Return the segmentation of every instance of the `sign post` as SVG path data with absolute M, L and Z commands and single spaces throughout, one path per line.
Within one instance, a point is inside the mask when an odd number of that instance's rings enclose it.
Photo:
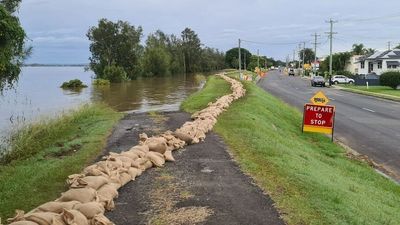
M 324 94 L 324 93 L 320 91 L 311 98 L 312 104 L 307 103 L 304 107 L 303 119 L 302 130 L 304 132 L 315 132 L 320 133 L 331 134 L 333 142 L 335 111 L 335 106 L 331 106 L 326 104 L 330 101 Z

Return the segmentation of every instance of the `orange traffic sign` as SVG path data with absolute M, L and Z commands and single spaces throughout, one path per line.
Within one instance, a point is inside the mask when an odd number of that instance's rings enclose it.
M 310 100 L 312 104 L 317 105 L 322 105 L 322 106 L 326 105 L 329 101 L 329 100 L 326 96 L 322 91 L 320 91 L 316 93 Z

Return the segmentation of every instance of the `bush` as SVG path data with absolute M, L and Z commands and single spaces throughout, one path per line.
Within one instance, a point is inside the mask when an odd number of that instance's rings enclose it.
M 110 85 L 110 81 L 105 79 L 96 79 L 95 80 L 94 79 L 92 83 L 93 85 L 102 86 L 106 86 Z
M 61 86 L 61 88 L 85 88 L 88 86 L 84 84 L 83 83 L 81 80 L 77 79 L 74 79 L 67 82 L 64 82 Z
M 380 84 L 383 86 L 387 86 L 392 88 L 395 89 L 400 85 L 400 72 L 398 71 L 389 71 L 391 72 L 386 72 L 382 74 L 381 73 L 380 80 Z
M 128 80 L 126 71 L 125 71 L 123 67 L 114 65 L 110 65 L 112 66 L 106 66 L 103 72 L 104 78 L 109 81 L 114 83 L 116 82 L 120 82 Z

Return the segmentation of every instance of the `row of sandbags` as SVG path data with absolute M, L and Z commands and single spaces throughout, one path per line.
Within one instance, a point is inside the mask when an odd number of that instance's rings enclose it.
M 149 137 L 145 134 L 141 134 L 139 144 L 126 151 L 119 153 L 112 152 L 102 160 L 92 165 L 87 167 L 79 174 L 70 175 L 66 181 L 69 186 L 69 190 L 61 194 L 59 198 L 54 201 L 46 203 L 25 214 L 23 211 L 17 210 L 15 217 L 7 220 L 11 225 L 110 225 L 114 224 L 104 216 L 104 212 L 115 209 L 114 200 L 118 195 L 118 189 L 142 174 L 146 170 L 154 166 L 159 167 L 163 167 L 166 161 L 175 161 L 172 154 L 172 151 L 182 148 L 186 145 L 198 143 L 205 139 L 206 133 L 211 130 L 217 121 L 217 116 L 227 109 L 232 102 L 245 95 L 245 90 L 241 83 L 222 74 L 218 74 L 231 84 L 232 94 L 226 95 L 220 98 L 214 103 L 209 103 L 208 107 L 192 115 L 193 121 L 187 122 L 180 128 L 173 132 L 169 131 L 157 136 Z

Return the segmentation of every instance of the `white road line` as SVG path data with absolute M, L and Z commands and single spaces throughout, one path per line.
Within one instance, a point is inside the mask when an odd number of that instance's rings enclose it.
M 375 113 L 375 111 L 367 108 L 362 108 L 362 109 L 370 112 Z
M 335 99 L 333 98 L 329 98 L 330 100 L 335 101 Z

